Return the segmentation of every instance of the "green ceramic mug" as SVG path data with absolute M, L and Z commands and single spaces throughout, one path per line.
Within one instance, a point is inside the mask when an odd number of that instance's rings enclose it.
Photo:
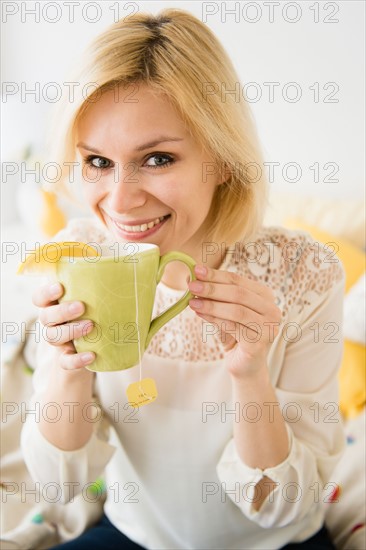
M 97 357 L 92 364 L 86 367 L 92 371 L 102 372 L 123 370 L 137 365 L 152 338 L 160 328 L 185 308 L 192 296 L 188 290 L 174 305 L 152 320 L 152 315 L 157 285 L 161 279 L 166 265 L 172 261 L 180 261 L 187 265 L 190 271 L 192 280 L 195 279 L 194 271 L 195 261 L 188 255 L 175 251 L 169 252 L 161 257 L 157 245 L 138 243 L 119 244 L 118 254 L 114 245 L 98 247 L 102 254 L 101 256 L 73 258 L 63 256 L 56 264 L 56 279 L 64 285 L 65 293 L 60 301 L 81 300 L 85 305 L 85 313 L 78 319 L 91 319 L 95 326 L 90 333 L 73 341 L 77 352 L 94 351 Z

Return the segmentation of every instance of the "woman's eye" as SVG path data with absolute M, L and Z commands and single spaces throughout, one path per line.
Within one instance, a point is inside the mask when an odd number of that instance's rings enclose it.
M 111 164 L 109 160 L 102 157 L 90 156 L 86 158 L 86 164 L 87 164 L 94 167 L 94 168 L 105 169 L 110 168 Z
M 147 160 L 146 165 L 149 166 L 153 168 L 161 168 L 169 166 L 173 161 L 172 157 L 168 155 L 164 154 L 154 154 Z

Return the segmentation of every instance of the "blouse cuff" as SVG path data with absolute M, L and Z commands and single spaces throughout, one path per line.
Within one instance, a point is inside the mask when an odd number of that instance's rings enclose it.
M 233 437 L 226 446 L 217 466 L 217 474 L 224 488 L 228 488 L 228 495 L 236 504 L 241 509 L 245 516 L 259 524 L 263 527 L 270 527 L 269 522 L 275 521 L 275 509 L 279 508 L 278 498 L 276 498 L 276 494 L 281 491 L 289 477 L 289 470 L 296 459 L 296 450 L 295 439 L 291 429 L 286 423 L 286 428 L 289 440 L 289 453 L 285 460 L 276 466 L 263 469 L 249 467 L 242 461 L 237 452 Z M 255 488 L 258 483 L 265 475 L 278 485 L 275 488 L 266 498 L 263 502 L 259 510 L 255 510 L 252 503 L 255 502 Z M 268 508 L 267 504 L 270 506 L 272 519 L 268 520 Z M 276 526 L 281 526 L 282 520 L 278 516 Z M 233 491 L 233 487 L 237 488 L 239 483 L 240 491 Z
M 244 483 L 249 483 L 254 481 L 258 482 L 264 476 L 270 477 L 274 481 L 280 483 L 284 478 L 284 474 L 288 469 L 288 465 L 291 461 L 294 450 L 294 439 L 292 431 L 289 426 L 285 424 L 288 436 L 289 444 L 289 452 L 285 460 L 279 464 L 273 467 L 267 468 L 263 470 L 259 468 L 253 468 L 248 466 L 242 461 L 237 452 L 233 437 L 226 446 L 218 465 L 218 470 L 223 467 L 228 468 L 232 471 L 235 471 L 236 477 L 237 479 L 241 479 Z
M 63 450 L 50 443 L 42 434 L 37 423 L 28 420 L 24 425 L 21 436 L 21 445 L 25 462 L 33 480 L 40 483 L 41 487 L 48 486 L 58 493 L 59 501 L 64 504 L 72 500 L 78 494 L 88 489 L 89 484 L 94 483 L 101 474 L 117 448 L 98 438 L 94 430 L 90 438 L 85 445 L 78 449 L 71 451 Z

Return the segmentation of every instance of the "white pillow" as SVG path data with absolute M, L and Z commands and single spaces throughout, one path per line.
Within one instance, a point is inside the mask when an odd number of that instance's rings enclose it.
M 364 204 L 362 200 L 352 199 L 335 199 L 331 200 L 312 196 L 304 196 L 292 194 L 281 194 L 272 190 L 270 193 L 269 204 L 265 214 L 264 225 L 284 225 L 287 218 L 299 218 L 308 224 L 313 225 L 324 231 L 346 239 L 362 250 L 366 248 L 365 234 L 366 236 Z
M 365 313 L 366 295 L 366 272 L 359 279 L 355 285 L 353 285 L 345 297 L 344 302 L 344 321 L 343 330 L 344 338 L 361 344 L 366 345 L 366 337 L 365 333 L 366 327 Z

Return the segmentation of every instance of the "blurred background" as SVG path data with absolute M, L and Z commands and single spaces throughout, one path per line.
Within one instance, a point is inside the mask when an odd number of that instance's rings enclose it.
M 365 2 L 353 0 L 332 2 L 202 2 L 198 1 L 136 2 L 2 2 L 2 43 L 1 54 L 2 76 L 1 104 L 2 116 L 2 201 L 3 257 L 2 268 L 9 291 L 5 293 L 4 315 L 12 319 L 24 314 L 24 304 L 14 307 L 13 298 L 27 283 L 13 275 L 21 256 L 20 242 L 32 249 L 32 243 L 48 240 L 68 218 L 88 214 L 86 210 L 42 192 L 42 163 L 49 163 L 45 146 L 49 124 L 60 93 L 69 93 L 70 74 L 74 61 L 93 38 L 112 23 L 137 11 L 156 13 L 167 6 L 188 10 L 210 27 L 221 41 L 234 63 L 240 79 L 240 93 L 244 92 L 255 116 L 264 153 L 271 191 L 271 206 L 266 219 L 267 223 L 284 224 L 289 213 L 326 229 L 350 238 L 359 247 L 364 248 L 364 217 L 361 213 L 364 202 L 364 133 L 365 65 L 364 34 Z

